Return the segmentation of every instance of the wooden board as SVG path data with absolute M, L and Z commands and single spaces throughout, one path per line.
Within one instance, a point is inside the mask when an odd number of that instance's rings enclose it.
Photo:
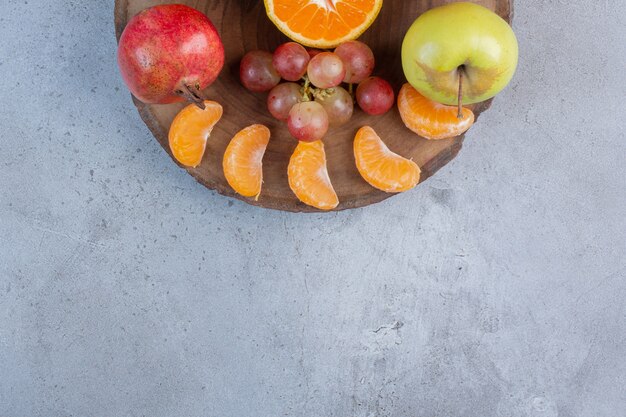
M 266 94 L 250 93 L 242 87 L 238 79 L 239 61 L 245 52 L 256 49 L 273 51 L 275 47 L 287 40 L 266 17 L 262 0 L 185 0 L 176 2 L 192 6 L 206 14 L 217 27 L 225 46 L 226 64 L 218 80 L 205 91 L 208 97 L 221 103 L 224 108 L 224 116 L 213 131 L 202 164 L 194 169 L 187 169 L 189 173 L 205 186 L 224 195 L 241 199 L 251 204 L 267 208 L 297 212 L 312 212 L 318 211 L 299 202 L 288 186 L 287 169 L 289 159 L 297 143 L 289 134 L 285 124 L 272 119 L 266 108 Z M 340 200 L 337 210 L 358 208 L 382 201 L 392 195 L 374 189 L 361 178 L 355 166 L 352 145 L 355 133 L 362 125 L 371 125 L 392 150 L 415 161 L 422 169 L 422 181 L 427 179 L 456 156 L 461 149 L 463 137 L 439 141 L 428 141 L 415 135 L 403 125 L 396 107 L 384 116 L 370 117 L 358 110 L 347 125 L 329 130 L 325 141 L 330 177 Z M 379 17 L 360 39 L 368 44 L 374 51 L 377 61 L 375 73 L 390 81 L 397 93 L 405 80 L 401 63 L 400 50 L 404 34 L 418 15 L 429 9 L 453 1 L 439 0 L 385 0 Z M 238 196 L 227 184 L 222 171 L 222 159 L 226 146 L 237 131 L 253 123 L 266 124 L 273 134 L 264 159 L 264 185 L 260 199 L 256 201 Z M 140 115 L 164 149 L 169 153 L 167 135 L 171 121 L 184 104 L 164 105 L 147 105 L 134 100 Z M 173 2 L 165 0 L 115 0 L 115 25 L 118 39 L 129 19 L 144 8 Z M 512 16 L 512 0 L 475 0 L 474 2 L 491 8 L 510 23 Z M 477 115 L 491 106 L 489 101 L 471 106 Z

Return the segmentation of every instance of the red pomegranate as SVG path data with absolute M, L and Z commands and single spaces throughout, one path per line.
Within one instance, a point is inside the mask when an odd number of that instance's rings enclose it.
M 224 47 L 215 27 L 206 15 L 188 6 L 177 4 L 171 4 L 152 7 L 144 10 L 130 20 L 119 41 L 118 62 L 124 80 L 133 95 L 144 103 L 164 104 L 188 100 L 203 108 L 203 99 L 201 91 L 215 81 L 224 65 Z

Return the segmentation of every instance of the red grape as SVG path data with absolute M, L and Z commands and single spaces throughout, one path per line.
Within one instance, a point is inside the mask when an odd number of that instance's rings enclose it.
M 352 40 L 343 43 L 336 48 L 334 52 L 342 59 L 346 67 L 346 74 L 343 81 L 347 83 L 354 83 L 358 84 L 370 76 L 375 66 L 375 58 L 373 52 L 367 45 L 360 41 Z
M 291 108 L 296 104 L 302 101 L 301 85 L 289 82 L 291 83 L 282 83 L 272 89 L 268 96 L 267 103 L 268 109 L 275 118 L 283 121 L 288 119 Z
M 322 52 L 323 52 L 322 50 L 310 48 L 307 48 L 307 52 L 309 55 L 311 59 Z
M 326 93 L 319 94 L 315 99 L 316 102 L 320 103 L 328 115 L 329 123 L 334 126 L 339 126 L 344 124 L 349 121 L 352 116 L 354 106 L 352 97 L 343 87 L 335 87 Z
M 329 124 L 328 116 L 322 105 L 313 101 L 309 101 L 299 103 L 293 106 L 289 114 L 288 123 L 288 128 L 292 136 L 301 141 L 312 142 L 322 139 L 328 130 Z
M 308 64 L 308 75 L 309 79 L 314 86 L 324 89 L 334 87 L 341 84 L 345 76 L 345 65 L 339 56 L 331 52 L 322 52 L 313 57 Z
M 280 76 L 272 64 L 272 54 L 265 51 L 251 51 L 244 56 L 240 64 L 240 79 L 245 88 L 254 92 L 262 92 L 269 91 L 280 82 Z
M 273 64 L 279 74 L 287 81 L 298 81 L 306 74 L 307 68 L 310 58 L 308 53 L 304 47 L 297 43 L 293 42 L 288 42 L 278 47 L 273 54 Z
M 370 77 L 359 84 L 356 93 L 357 102 L 363 111 L 371 115 L 381 115 L 390 110 L 394 103 L 394 92 L 390 84 L 386 81 L 378 77 Z

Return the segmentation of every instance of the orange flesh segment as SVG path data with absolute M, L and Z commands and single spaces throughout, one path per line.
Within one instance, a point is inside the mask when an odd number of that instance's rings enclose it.
M 231 187 L 239 194 L 246 197 L 257 197 L 260 195 L 263 181 L 262 160 L 270 139 L 270 130 L 264 125 L 255 124 L 242 130 L 235 135 L 227 147 L 223 160 L 223 168 L 226 179 Z
M 398 106 L 400 114 L 405 125 L 412 131 L 425 138 L 434 140 L 452 138 L 460 135 L 468 130 L 474 123 L 475 118 L 473 112 L 467 108 L 462 109 L 463 116 L 462 120 L 458 118 L 458 108 L 455 106 L 449 106 L 438 103 L 425 97 L 409 84 L 407 83 L 402 87 L 398 96 Z
M 407 191 L 415 187 L 420 182 L 421 171 L 416 163 L 397 154 L 391 151 L 370 126 L 364 126 L 357 132 L 354 143 L 354 152 L 357 168 L 362 177 L 371 185 L 376 188 L 389 193 L 395 193 Z
M 176 160 L 181 164 L 188 167 L 196 167 L 201 163 L 206 147 L 207 141 L 216 123 L 221 119 L 223 112 L 222 106 L 216 102 L 210 101 L 204 101 L 206 108 L 202 110 L 194 104 L 190 104 L 178 113 L 171 126 L 169 132 L 169 143 L 171 151 Z
M 322 141 L 317 141 L 309 143 L 300 141 L 291 157 L 288 169 L 288 178 L 290 187 L 299 200 L 308 205 L 323 210 L 331 210 L 337 207 L 339 203 L 338 197 L 332 185 L 328 174 L 325 151 Z
M 383 0 L 265 0 L 266 11 L 269 17 L 281 31 L 294 40 L 307 46 L 322 48 L 332 48 L 345 41 L 357 38 L 371 25 L 378 15 L 382 6 Z

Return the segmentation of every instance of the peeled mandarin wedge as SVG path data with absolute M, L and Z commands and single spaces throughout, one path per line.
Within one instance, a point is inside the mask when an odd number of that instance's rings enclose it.
M 391 193 L 395 193 L 407 191 L 415 187 L 420 181 L 421 170 L 416 163 L 393 152 L 389 149 L 372 128 L 368 126 L 364 126 L 357 133 L 354 142 L 354 152 L 357 168 L 362 177 L 372 186 L 383 191 Z
M 462 112 L 463 118 L 458 119 L 458 107 L 445 105 L 433 101 L 423 96 L 413 87 L 407 83 L 402 87 L 398 96 L 398 106 L 401 117 L 405 125 L 412 131 L 425 138 L 434 140 L 452 138 L 460 135 L 468 130 L 474 123 L 475 118 L 473 112 L 469 109 L 463 107 Z
M 339 203 L 338 198 L 331 183 L 328 173 L 325 152 L 323 142 L 318 140 L 314 142 L 300 142 L 291 157 L 288 168 L 288 178 L 290 187 L 299 200 L 308 205 L 323 210 L 331 210 L 337 207 Z
M 384 0 L 265 0 L 266 12 L 268 16 L 283 33 L 295 41 L 307 46 L 326 49 L 333 48 L 345 41 L 358 38 L 374 21 L 378 15 Z
M 175 118 L 169 130 L 169 144 L 173 155 L 177 161 L 183 165 L 190 167 L 196 167 L 200 164 L 206 148 L 207 141 L 216 123 L 221 119 L 223 112 L 222 105 L 213 101 L 204 101 L 205 109 L 200 109 L 197 105 L 193 104 L 189 105 L 181 110 Z
M 255 124 L 244 129 L 237 133 L 230 142 L 226 149 L 223 161 L 223 166 L 224 174 L 230 186 L 239 194 L 246 197 L 255 197 L 257 200 L 261 192 L 263 179 L 262 160 L 270 138 L 270 131 L 265 125 Z

